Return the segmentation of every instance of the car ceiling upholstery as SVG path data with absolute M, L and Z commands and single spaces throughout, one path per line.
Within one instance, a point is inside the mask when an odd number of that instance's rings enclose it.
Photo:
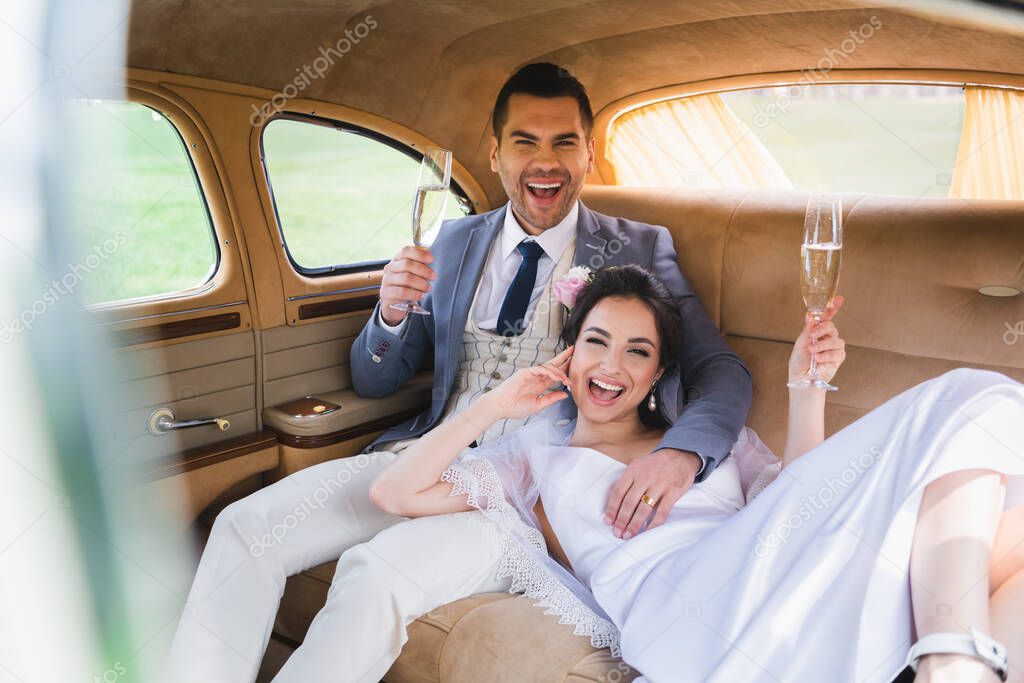
M 743 1 L 681 0 L 427 0 L 229 0 L 221 2 L 186 0 L 133 0 L 130 24 L 128 66 L 216 79 L 278 91 L 330 46 L 370 15 L 378 26 L 303 91 L 302 96 L 336 103 L 377 114 L 412 129 L 451 149 L 493 198 L 502 192 L 488 165 L 490 106 L 504 79 L 518 67 L 532 61 L 549 60 L 567 66 L 588 86 L 595 112 L 618 99 L 654 88 L 739 75 L 810 69 L 832 48 L 839 49 L 847 35 L 876 17 L 882 26 L 840 61 L 839 68 L 959 69 L 1024 74 L 1024 14 L 1006 10 L 1005 32 L 939 15 L 927 16 L 916 2 L 910 11 L 888 2 L 863 3 L 840 0 L 747 0 Z

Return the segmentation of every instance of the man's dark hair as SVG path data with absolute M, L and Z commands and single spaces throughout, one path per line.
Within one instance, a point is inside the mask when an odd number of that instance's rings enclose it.
M 496 99 L 492 115 L 492 129 L 495 137 L 500 140 L 502 130 L 508 118 L 508 105 L 510 97 L 514 94 L 523 94 L 545 98 L 570 97 L 577 101 L 584 131 L 589 138 L 593 123 L 593 115 L 589 99 L 584 86 L 564 68 L 551 63 L 534 63 L 522 67 L 506 81 Z
M 646 305 L 654 316 L 660 344 L 659 364 L 664 370 L 663 376 L 677 369 L 683 346 L 681 314 L 678 301 L 659 277 L 639 265 L 627 264 L 622 266 L 609 266 L 596 271 L 593 279 L 580 293 L 564 324 L 561 340 L 566 346 L 575 344 L 587 315 L 602 300 L 609 297 L 635 299 Z M 653 413 L 647 409 L 647 401 L 642 401 L 638 410 L 642 422 L 649 427 L 664 427 L 669 425 L 662 415 Z

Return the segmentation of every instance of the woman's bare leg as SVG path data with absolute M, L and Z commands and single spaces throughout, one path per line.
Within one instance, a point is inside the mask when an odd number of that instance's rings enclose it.
M 1021 619 L 1024 612 L 1024 569 L 1007 579 L 990 599 L 990 618 L 993 636 L 1007 647 L 1009 670 L 1008 683 L 1024 683 L 1024 624 Z
M 1024 505 L 1005 511 L 1001 518 L 994 542 L 990 568 L 990 594 L 995 594 L 1002 585 L 1010 578 L 1019 572 L 1024 571 Z
M 1024 619 L 1020 616 L 1024 614 L 1024 506 L 1011 509 L 1002 515 L 993 550 L 991 573 L 992 594 L 990 600 L 990 617 L 993 637 L 1007 646 L 1010 667 L 1008 681 L 1015 683 L 1024 683 Z
M 1004 475 L 988 470 L 965 470 L 943 476 L 927 486 L 923 495 L 916 527 L 911 559 L 911 590 L 917 638 L 933 633 L 966 633 L 971 626 L 991 635 L 989 599 L 990 593 L 989 572 L 994 542 L 1002 514 L 1005 496 Z M 1000 679 L 987 665 L 975 658 L 959 655 L 931 655 L 921 659 L 916 681 L 935 683 L 954 681 L 966 683 L 995 683 Z

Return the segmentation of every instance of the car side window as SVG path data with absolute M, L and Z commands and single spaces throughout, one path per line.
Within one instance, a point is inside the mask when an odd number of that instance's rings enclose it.
M 377 269 L 402 247 L 412 243 L 411 216 L 419 165 L 419 154 L 397 142 L 365 129 L 317 119 L 277 118 L 266 125 L 263 135 L 264 162 L 286 252 L 296 270 L 308 276 Z M 463 217 L 469 213 L 469 204 L 460 188 L 453 182 L 445 209 L 445 218 Z
M 81 305 L 97 304 L 182 293 L 198 288 L 212 278 L 218 266 L 219 252 L 211 218 L 190 155 L 180 133 L 164 115 L 152 108 L 136 102 L 83 99 L 70 108 L 69 122 L 78 147 L 71 151 L 74 165 L 71 206 L 75 220 L 76 242 L 72 251 L 75 257 L 57 279 Z

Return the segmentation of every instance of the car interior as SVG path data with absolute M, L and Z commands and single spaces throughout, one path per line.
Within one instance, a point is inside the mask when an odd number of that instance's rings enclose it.
M 390 398 L 364 398 L 352 389 L 348 352 L 376 305 L 383 266 L 409 238 L 415 170 L 426 147 L 450 148 L 454 157 L 447 215 L 452 218 L 499 208 L 507 199 L 489 160 L 491 107 L 503 80 L 524 64 L 545 61 L 563 66 L 587 87 L 593 107 L 596 165 L 583 190 L 582 203 L 599 212 L 669 228 L 684 272 L 715 324 L 752 372 L 754 396 L 747 423 L 778 454 L 785 439 L 787 357 L 803 322 L 799 249 L 808 194 L 827 191 L 842 197 L 844 240 L 839 292 L 846 297 L 839 319 L 849 355 L 828 398 L 827 434 L 834 433 L 903 390 L 957 367 L 987 368 L 1024 382 L 1024 34 L 1024 10 L 1018 2 L 795 0 L 410 1 L 334 0 L 208 2 L 132 0 L 126 25 L 126 65 L 108 78 L 121 96 L 82 93 L 74 117 L 87 130 L 96 186 L 84 186 L 82 201 L 97 226 L 116 215 L 126 245 L 95 252 L 118 268 L 96 281 L 86 308 L 109 338 L 117 421 L 112 428 L 125 449 L 117 464 L 130 473 L 138 494 L 167 508 L 198 557 L 214 519 L 225 506 L 312 464 L 356 456 L 384 430 L 420 413 L 430 402 L 434 376 L 428 366 Z M 486 593 L 446 605 L 409 624 L 409 639 L 386 682 L 631 681 L 637 673 L 519 595 Z M 337 563 L 329 562 L 289 578 L 258 680 L 269 681 L 299 644 L 326 597 Z M 149 178 L 111 191 L 111 178 Z

